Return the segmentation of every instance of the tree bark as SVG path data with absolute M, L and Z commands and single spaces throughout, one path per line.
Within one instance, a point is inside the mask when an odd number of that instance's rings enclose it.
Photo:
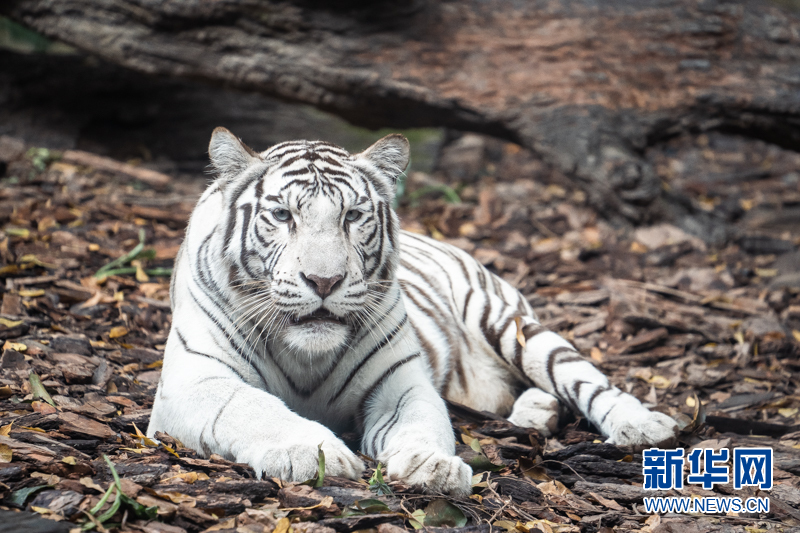
M 797 151 L 800 146 L 800 19 L 773 2 L 709 0 L 609 0 L 601 4 L 568 1 L 456 0 L 393 2 L 351 1 L 333 11 L 327 3 L 314 1 L 198 0 L 58 0 L 10 0 L 0 5 L 0 12 L 40 32 L 121 65 L 146 73 L 207 80 L 313 105 L 367 127 L 444 126 L 496 135 L 532 149 L 582 185 L 592 204 L 613 220 L 641 223 L 665 217 L 682 220 L 696 233 L 704 233 L 713 219 L 688 216 L 697 211 L 686 199 L 667 192 L 644 155 L 649 147 L 681 133 L 722 129 L 769 141 Z

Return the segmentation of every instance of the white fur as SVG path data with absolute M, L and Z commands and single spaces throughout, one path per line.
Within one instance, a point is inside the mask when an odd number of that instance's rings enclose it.
M 386 464 L 389 477 L 435 492 L 469 495 L 471 469 L 455 456 L 454 435 L 442 397 L 509 416 L 511 420 L 552 434 L 558 422 L 559 400 L 572 404 L 618 444 L 656 443 L 672 435 L 675 425 L 668 417 L 647 411 L 636 399 L 617 390 L 590 363 L 577 359 L 568 342 L 552 332 L 531 333 L 523 351 L 518 344 L 515 317 L 523 327 L 536 328 L 539 324 L 529 305 L 511 286 L 490 274 L 463 251 L 422 237 L 389 230 L 399 223 L 390 208 L 396 177 L 407 165 L 408 142 L 400 136 L 386 137 L 356 157 L 329 146 L 304 142 L 284 143 L 257 155 L 225 130 L 215 130 L 209 151 L 219 176 L 197 203 L 177 260 L 171 288 L 174 319 L 147 435 L 163 430 L 205 454 L 215 453 L 253 466 L 257 473 L 301 482 L 316 473 L 318 444 L 326 454 L 327 474 L 357 478 L 364 464 L 335 434 L 356 429 L 362 432 L 361 450 Z M 308 279 L 343 279 L 334 291 L 322 298 Z M 343 322 L 303 319 L 326 310 Z M 345 188 L 326 177 L 344 175 L 352 177 Z M 344 219 L 352 210 L 362 214 L 352 224 Z M 371 231 L 383 219 L 379 233 Z
M 531 388 L 522 393 L 517 399 L 507 420 L 520 427 L 531 427 L 537 429 L 543 436 L 548 437 L 557 431 L 558 425 L 560 406 L 557 398 L 537 388 Z

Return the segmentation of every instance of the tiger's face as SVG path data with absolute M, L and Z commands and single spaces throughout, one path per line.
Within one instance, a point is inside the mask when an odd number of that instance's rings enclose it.
M 213 165 L 219 173 L 227 210 L 223 259 L 227 265 L 228 283 L 236 295 L 240 322 L 248 324 L 253 342 L 276 339 L 294 350 L 314 355 L 342 349 L 358 328 L 367 324 L 381 309 L 382 296 L 393 277 L 397 258 L 397 218 L 390 206 L 395 193 L 395 180 L 408 163 L 408 141 L 398 134 L 385 137 L 360 154 L 352 155 L 343 149 L 327 143 L 302 141 L 279 144 L 257 155 L 226 130 L 219 128 L 213 134 L 209 149 Z

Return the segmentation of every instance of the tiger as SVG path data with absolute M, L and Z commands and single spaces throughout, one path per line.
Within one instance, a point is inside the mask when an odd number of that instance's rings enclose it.
M 356 155 L 325 141 L 286 141 L 257 154 L 224 127 L 215 129 L 208 150 L 215 177 L 194 207 L 174 268 L 170 290 L 173 317 L 147 435 L 165 432 L 206 456 L 213 454 L 251 466 L 257 475 L 302 482 L 317 475 L 319 449 L 325 454 L 325 475 L 359 479 L 366 465 L 339 437 L 348 432 L 360 435 L 360 453 L 383 464 L 388 478 L 428 492 L 464 496 L 471 493 L 471 468 L 455 454 L 456 441 L 444 399 L 502 416 L 518 426 L 531 427 L 548 437 L 556 431 L 564 407 L 589 419 L 613 444 L 642 446 L 666 442 L 676 435 L 676 422 L 667 415 L 646 409 L 635 397 L 618 389 L 565 339 L 542 326 L 523 295 L 460 248 L 403 230 L 392 206 L 398 179 L 408 165 L 410 145 L 402 134 L 388 135 Z

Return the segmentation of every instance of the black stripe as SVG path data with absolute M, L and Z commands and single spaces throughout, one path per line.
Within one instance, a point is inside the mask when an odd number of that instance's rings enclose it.
M 216 435 L 216 426 L 220 417 L 225 410 L 231 402 L 238 391 L 236 388 L 227 399 L 221 407 L 215 416 L 213 422 L 211 423 L 212 437 L 219 445 L 220 443 Z
M 538 324 L 528 324 L 522 327 L 522 331 L 526 341 L 528 341 L 535 336 L 549 330 Z M 515 354 L 513 362 L 514 366 L 525 373 L 524 369 L 522 347 L 518 341 L 515 347 Z
M 430 364 L 433 373 L 433 377 L 435 384 L 439 380 L 441 371 L 440 366 L 440 362 L 437 356 L 438 355 L 433 345 L 428 338 L 423 335 L 418 328 L 416 328 L 413 323 L 411 325 L 417 337 Z
M 561 354 L 567 352 L 573 352 L 574 354 L 574 349 L 567 347 L 558 347 L 551 351 L 549 355 L 548 354 L 547 366 L 546 368 L 548 377 L 552 385 L 554 390 L 558 391 L 558 387 L 554 377 L 554 366 L 556 358 Z
M 395 372 L 398 368 L 419 357 L 422 353 L 416 352 L 394 363 L 391 367 L 384 371 L 378 379 L 374 381 L 372 385 L 367 389 L 359 403 L 356 420 L 357 424 L 363 428 L 363 424 L 365 419 L 365 412 L 366 404 L 371 397 L 389 376 Z
M 406 474 L 405 475 L 406 479 L 410 478 L 419 468 L 433 456 L 437 452 L 433 451 L 429 456 L 414 467 L 411 471 Z M 420 454 L 416 454 L 415 453 L 414 458 L 418 458 Z
M 310 169 L 306 167 L 294 170 L 284 171 L 283 174 L 284 177 L 290 177 L 310 174 L 312 173 Z
M 523 326 L 522 330 L 526 340 L 527 341 L 536 336 L 549 330 L 540 324 L 533 323 Z
M 485 338 L 497 354 L 505 359 L 502 352 L 501 343 L 501 339 L 506 330 L 515 320 L 515 315 L 507 317 L 499 328 L 493 326 L 484 331 L 483 332 Z
M 337 392 L 330 398 L 329 403 L 333 403 L 344 391 L 349 386 L 351 381 L 364 365 L 379 351 L 390 343 L 407 322 L 409 316 L 405 315 L 404 316 L 391 332 L 372 349 L 367 356 L 362 359 L 359 363 L 350 373 Z M 416 355 L 420 355 L 418 352 Z
M 175 331 L 179 341 L 182 347 L 185 351 L 194 355 L 205 357 L 214 360 L 227 367 L 234 373 L 244 382 L 246 383 L 245 377 L 235 368 L 228 363 L 218 358 L 208 354 L 197 351 L 188 347 L 187 343 L 184 337 L 180 331 L 176 326 Z
M 376 447 L 378 435 L 385 431 L 383 439 L 381 441 L 381 447 L 384 446 L 386 434 L 389 432 L 399 418 L 401 404 L 408 393 L 414 389 L 409 388 L 399 398 L 393 413 L 385 423 L 373 433 L 373 437 L 371 440 L 370 448 L 373 456 L 379 454 Z
M 579 398 L 580 394 L 580 390 L 581 386 L 585 384 L 589 384 L 588 382 L 581 380 L 577 380 L 572 383 L 571 390 L 572 393 L 571 398 L 572 407 L 574 411 L 580 411 L 578 407 Z
M 268 390 L 267 382 L 263 375 L 257 367 L 253 365 L 249 358 L 245 356 L 242 349 L 231 337 L 231 335 L 223 325 L 214 317 L 210 313 L 199 301 L 192 291 L 190 289 L 190 294 L 195 303 L 206 315 L 211 321 L 225 336 L 230 346 L 235 350 L 237 355 L 245 361 L 260 377 L 264 386 L 264 390 Z M 212 303 L 224 313 L 226 312 L 212 298 Z M 241 337 L 242 337 L 237 328 L 236 333 Z
M 589 416 L 591 416 L 592 407 L 595 400 L 600 394 L 610 389 L 608 386 L 600 386 L 598 385 L 590 397 L 587 403 L 586 414 Z
M 468 310 L 468 307 L 473 293 L 473 289 L 474 288 L 470 287 L 466 295 L 463 307 L 462 318 L 462 319 L 465 323 L 467 319 Z

